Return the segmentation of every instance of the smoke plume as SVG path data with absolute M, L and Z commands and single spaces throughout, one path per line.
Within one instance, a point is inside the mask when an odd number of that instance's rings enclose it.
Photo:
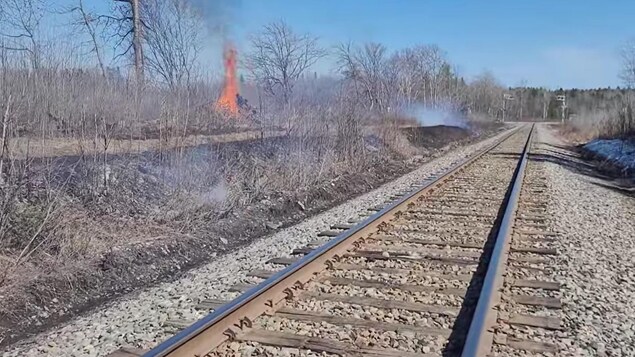
M 427 107 L 422 104 L 413 104 L 403 109 L 404 115 L 411 118 L 416 119 L 420 126 L 434 126 L 438 125 L 455 126 L 465 128 L 467 128 L 467 118 L 460 112 L 450 106 L 435 107 L 437 108 Z
M 236 23 L 237 15 L 242 5 L 242 0 L 190 0 L 190 2 L 195 9 L 197 9 L 208 28 L 209 34 L 219 35 L 224 39 L 231 38 L 231 25 Z

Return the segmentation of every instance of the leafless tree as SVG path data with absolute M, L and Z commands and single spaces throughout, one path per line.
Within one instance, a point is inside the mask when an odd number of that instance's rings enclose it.
M 265 91 L 273 95 L 281 94 L 285 103 L 289 102 L 295 83 L 302 75 L 308 69 L 327 53 L 319 46 L 317 38 L 307 34 L 302 35 L 296 34 L 284 21 L 278 21 L 264 26 L 262 32 L 251 38 L 251 50 L 247 53 L 245 62 L 248 69 L 256 80 L 264 86 Z
M 423 63 L 424 69 L 425 82 L 424 91 L 424 103 L 428 105 L 435 106 L 439 103 L 441 94 L 443 81 L 446 80 L 449 74 L 447 71 L 449 68 L 445 57 L 445 53 L 436 45 L 418 46 L 416 49 L 419 59 Z
M 187 0 L 147 0 L 144 4 L 144 17 L 147 28 L 144 39 L 147 46 L 146 51 L 146 65 L 149 71 L 160 78 L 172 88 L 189 83 L 201 48 L 202 41 L 200 37 L 204 30 L 201 17 L 191 6 Z
M 0 36 L 3 40 L 0 45 L 4 49 L 11 51 L 21 52 L 26 54 L 33 69 L 38 69 L 41 64 L 41 50 L 40 27 L 47 5 L 46 0 L 3 0 L 0 4 Z
M 122 57 L 128 55 L 132 52 L 133 60 L 137 82 L 143 81 L 144 75 L 144 61 L 143 40 L 145 23 L 142 18 L 142 0 L 115 0 L 115 16 L 105 15 L 100 16 L 107 20 L 107 24 L 114 27 L 114 36 L 116 39 L 115 48 L 124 48 L 116 57 Z
M 421 66 L 412 49 L 407 48 L 396 53 L 390 58 L 391 66 L 395 67 L 397 71 L 396 85 L 399 94 L 407 104 L 411 104 L 419 94 L 420 87 L 418 85 L 420 82 L 418 77 L 421 72 Z
M 374 111 L 386 111 L 392 107 L 410 106 L 415 103 L 430 107 L 441 106 L 445 108 L 451 107 L 455 109 L 465 104 L 465 83 L 456 75 L 457 71 L 450 64 L 444 52 L 437 45 L 421 45 L 401 50 L 389 56 L 386 49 L 383 45 L 375 43 L 368 43 L 360 47 L 349 43 L 337 46 L 337 58 L 340 72 L 351 84 L 355 92 L 366 100 L 368 109 Z
M 100 29 L 98 28 L 99 24 L 99 17 L 87 9 L 84 4 L 84 0 L 77 0 L 77 4 L 69 9 L 69 12 L 74 15 L 72 25 L 78 29 L 85 31 L 89 38 L 90 53 L 94 53 L 103 78 L 106 76 L 105 66 L 98 32 Z
M 472 109 L 476 112 L 488 115 L 490 117 L 496 117 L 502 109 L 502 105 L 503 87 L 498 82 L 491 72 L 486 71 L 478 76 L 470 85 L 470 97 L 472 104 Z
M 624 45 L 621 51 L 622 63 L 622 71 L 620 77 L 629 88 L 635 87 L 635 39 L 632 39 Z
M 350 43 L 340 44 L 337 48 L 337 59 L 340 73 L 347 79 L 352 82 L 357 93 L 366 98 L 370 110 L 378 109 L 380 111 L 385 110 L 388 105 L 385 74 L 388 60 L 385 46 L 378 43 L 368 43 L 361 47 L 356 47 Z
M 518 115 L 518 121 L 522 121 L 524 117 L 523 110 L 524 112 L 524 105 L 525 93 L 527 86 L 527 80 L 525 79 L 521 79 L 517 87 L 518 101 L 517 99 Z
M 5 161 L 9 155 L 9 143 L 8 145 L 9 137 L 9 118 L 11 106 L 11 96 L 9 96 L 7 100 L 6 107 L 3 112 L 2 121 L 2 130 L 1 137 L 2 143 L 0 146 L 0 186 L 5 182 L 4 177 L 4 173 Z

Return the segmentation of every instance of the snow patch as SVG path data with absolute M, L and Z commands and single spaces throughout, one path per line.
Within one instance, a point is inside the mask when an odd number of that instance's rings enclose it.
M 628 170 L 629 169 L 635 169 L 635 142 L 621 139 L 596 139 L 584 145 L 584 148 L 608 160 L 616 163 Z

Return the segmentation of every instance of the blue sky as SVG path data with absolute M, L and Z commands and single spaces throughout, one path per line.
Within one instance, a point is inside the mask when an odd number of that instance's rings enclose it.
M 635 0 L 522 0 L 471 0 L 392 0 L 225 0 L 226 6 L 222 17 L 213 17 L 212 22 L 224 21 L 230 37 L 243 49 L 248 35 L 256 31 L 268 22 L 283 19 L 299 32 L 309 32 L 319 37 L 322 44 L 328 47 L 349 39 L 356 42 L 374 41 L 384 43 L 391 50 L 419 44 L 436 44 L 445 50 L 452 61 L 467 78 L 472 77 L 486 69 L 491 70 L 505 85 L 516 85 L 525 79 L 529 85 L 553 87 L 578 87 L 619 86 L 619 47 L 630 38 L 635 37 Z M 100 8 L 106 0 L 87 0 Z M 326 68 L 327 62 L 320 66 Z

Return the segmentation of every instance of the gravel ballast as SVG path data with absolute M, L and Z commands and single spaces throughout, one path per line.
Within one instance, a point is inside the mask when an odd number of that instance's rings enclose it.
M 558 240 L 558 250 L 557 279 L 562 283 L 563 321 L 568 337 L 562 344 L 567 348 L 560 355 L 583 356 L 635 356 L 635 222 L 635 198 L 597 184 L 599 179 L 576 172 L 576 154 L 557 148 L 563 144 L 545 127 L 540 127 L 536 152 L 544 158 L 544 170 L 549 183 L 549 212 L 552 217 L 553 229 L 562 233 Z
M 387 198 L 399 192 L 408 191 L 411 185 L 420 183 L 429 176 L 442 172 L 476 151 L 486 147 L 506 133 L 502 133 L 478 143 L 456 149 L 379 188 L 293 226 L 261 239 L 248 246 L 226 255 L 220 256 L 212 262 L 189 272 L 183 277 L 175 281 L 158 285 L 116 300 L 86 315 L 77 317 L 61 326 L 7 347 L 2 352 L 4 356 L 103 356 L 123 346 L 151 348 L 171 335 L 162 326 L 165 321 L 177 319 L 192 321 L 202 317 L 205 313 L 194 308 L 201 300 L 213 298 L 233 298 L 238 294 L 227 292 L 228 288 L 236 283 L 247 281 L 244 276 L 250 271 L 267 267 L 266 260 L 278 256 L 286 256 L 295 248 L 301 247 L 314 240 L 319 232 L 328 229 L 331 224 L 344 222 L 365 212 L 367 208 L 383 204 Z

